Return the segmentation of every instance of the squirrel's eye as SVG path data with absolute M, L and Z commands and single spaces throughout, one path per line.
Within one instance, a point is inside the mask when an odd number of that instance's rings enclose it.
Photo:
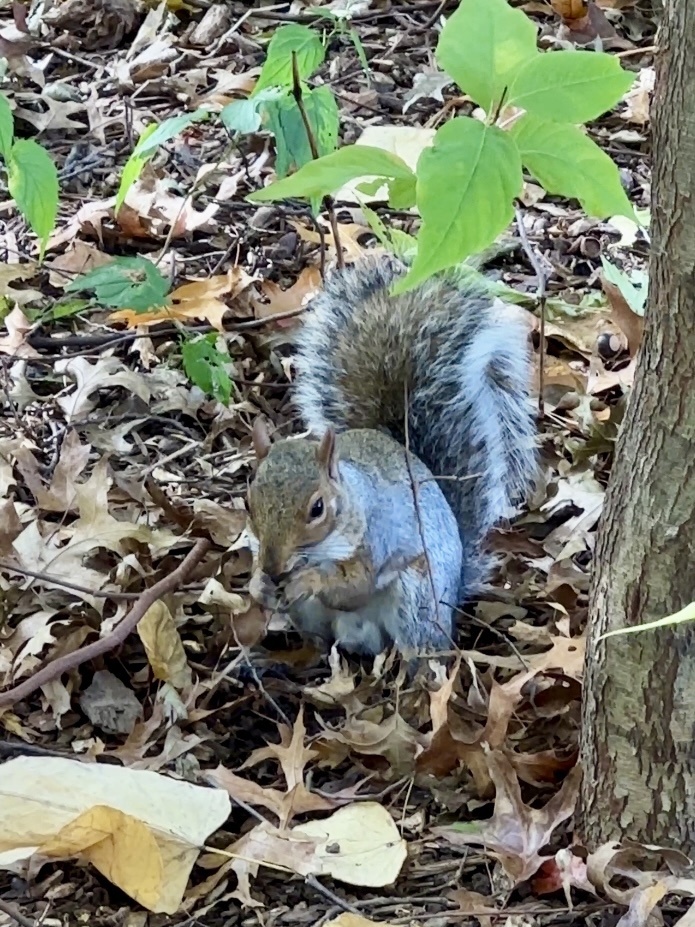
M 310 510 L 310 519 L 313 520 L 320 518 L 324 512 L 324 503 L 322 498 L 318 497 L 312 504 Z

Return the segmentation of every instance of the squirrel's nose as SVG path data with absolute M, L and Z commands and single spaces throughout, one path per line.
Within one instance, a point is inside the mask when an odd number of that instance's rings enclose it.
M 283 581 L 287 574 L 286 572 L 281 571 L 271 571 L 267 572 L 266 575 L 270 581 L 276 586 L 280 584 Z
M 275 585 L 278 585 L 287 573 L 282 568 L 278 561 L 271 560 L 266 562 L 263 567 L 263 571 L 268 580 Z

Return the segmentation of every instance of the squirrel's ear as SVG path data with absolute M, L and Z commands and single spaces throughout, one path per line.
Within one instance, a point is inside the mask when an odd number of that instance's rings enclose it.
M 329 425 L 319 443 L 316 454 L 319 465 L 325 469 L 331 479 L 337 479 L 338 473 L 338 459 L 335 432 Z
M 252 433 L 252 442 L 257 460 L 261 461 L 268 455 L 271 445 L 271 439 L 265 422 L 258 416 L 254 422 Z

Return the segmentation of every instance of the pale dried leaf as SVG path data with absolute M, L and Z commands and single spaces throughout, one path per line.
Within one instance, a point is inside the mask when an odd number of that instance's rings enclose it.
M 0 765 L 0 791 L 3 807 L 3 829 L 0 838 L 0 867 L 8 869 L 37 855 L 59 859 L 78 855 L 92 862 L 100 872 L 150 911 L 172 914 L 178 909 L 192 867 L 207 837 L 225 822 L 230 810 L 230 800 L 222 790 L 207 789 L 150 772 L 129 770 L 110 765 L 89 764 L 49 757 L 19 757 Z

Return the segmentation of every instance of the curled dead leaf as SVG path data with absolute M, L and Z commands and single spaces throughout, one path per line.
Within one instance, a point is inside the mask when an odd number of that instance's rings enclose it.
M 639 348 L 644 330 L 644 317 L 635 313 L 617 286 L 609 281 L 602 274 L 601 283 L 609 302 L 614 320 L 626 336 L 628 345 L 628 349 L 631 357 L 635 356 Z

